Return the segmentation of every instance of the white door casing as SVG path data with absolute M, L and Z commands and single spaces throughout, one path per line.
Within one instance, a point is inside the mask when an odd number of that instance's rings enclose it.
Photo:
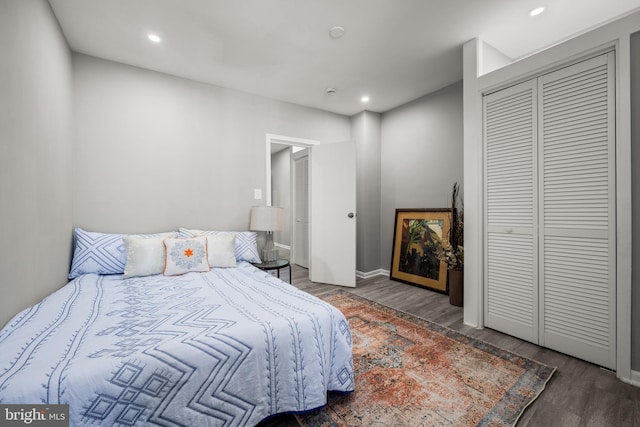
M 310 257 L 310 280 L 316 282 L 355 287 L 356 255 L 356 157 L 355 143 L 350 142 L 330 143 L 314 146 L 311 152 L 311 180 L 310 185 L 311 191 L 310 238 L 311 242 Z

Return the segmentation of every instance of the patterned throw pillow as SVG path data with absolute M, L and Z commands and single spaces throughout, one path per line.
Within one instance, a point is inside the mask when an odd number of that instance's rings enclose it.
M 74 228 L 74 252 L 71 269 L 68 278 L 72 279 L 84 274 L 121 274 L 125 271 L 126 257 L 126 250 L 124 242 L 122 238 L 124 234 L 112 234 L 86 231 L 80 228 Z M 177 232 L 168 232 L 167 233 L 145 234 L 138 234 L 132 235 L 144 238 L 162 237 L 164 238 L 177 237 Z
M 190 272 L 205 272 L 210 270 L 207 258 L 207 242 L 206 237 L 196 237 L 184 239 L 163 239 L 166 252 L 164 275 L 170 276 L 181 275 Z
M 244 232 L 234 231 L 208 231 L 193 229 L 179 228 L 179 237 L 186 237 L 220 235 L 235 235 L 235 246 L 234 251 L 237 262 L 244 261 L 252 263 L 260 263 L 261 261 L 257 247 L 256 233 L 248 231 Z
M 71 269 L 68 278 L 72 279 L 83 274 L 95 273 L 96 274 L 119 274 L 123 273 L 125 264 L 125 248 L 121 234 L 111 234 L 86 231 L 80 228 L 75 228 L 74 233 L 74 252 Z

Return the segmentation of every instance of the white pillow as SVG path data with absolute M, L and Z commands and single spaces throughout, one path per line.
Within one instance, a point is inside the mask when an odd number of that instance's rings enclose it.
M 181 275 L 190 272 L 205 272 L 210 270 L 207 258 L 207 241 L 206 237 L 196 237 L 187 239 L 164 239 L 163 241 L 166 251 L 164 274 L 168 276 Z
M 206 236 L 207 242 L 208 262 L 210 267 L 235 267 L 237 266 L 234 250 L 236 237 L 232 234 L 220 234 L 218 235 L 210 235 Z
M 162 273 L 164 269 L 165 259 L 165 247 L 163 243 L 164 237 L 152 238 L 146 238 L 129 235 L 122 237 L 126 250 L 126 262 L 124 270 L 124 278 L 139 276 L 148 276 Z

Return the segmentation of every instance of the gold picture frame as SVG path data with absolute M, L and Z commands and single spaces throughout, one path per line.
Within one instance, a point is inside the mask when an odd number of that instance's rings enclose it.
M 447 278 L 447 264 L 437 259 L 437 252 L 443 238 L 449 236 L 451 213 L 451 209 L 396 209 L 390 279 L 409 284 L 423 287 L 446 294 L 448 293 Z

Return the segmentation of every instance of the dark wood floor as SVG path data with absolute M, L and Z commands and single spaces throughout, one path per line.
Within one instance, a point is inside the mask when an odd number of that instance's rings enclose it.
M 449 304 L 448 296 L 389 280 L 388 277 L 377 276 L 369 279 L 358 279 L 356 288 L 340 288 L 396 309 L 416 315 L 518 354 L 558 368 L 546 388 L 533 404 L 524 412 L 517 425 L 521 427 L 556 426 L 569 427 L 640 426 L 640 388 L 624 383 L 617 379 L 614 373 L 591 364 L 489 329 L 477 329 L 464 325 L 462 309 Z M 307 270 L 294 265 L 292 269 L 292 285 L 315 295 L 335 288 L 334 286 L 309 282 Z M 296 426 L 297 422 L 289 415 L 270 420 L 268 426 Z

